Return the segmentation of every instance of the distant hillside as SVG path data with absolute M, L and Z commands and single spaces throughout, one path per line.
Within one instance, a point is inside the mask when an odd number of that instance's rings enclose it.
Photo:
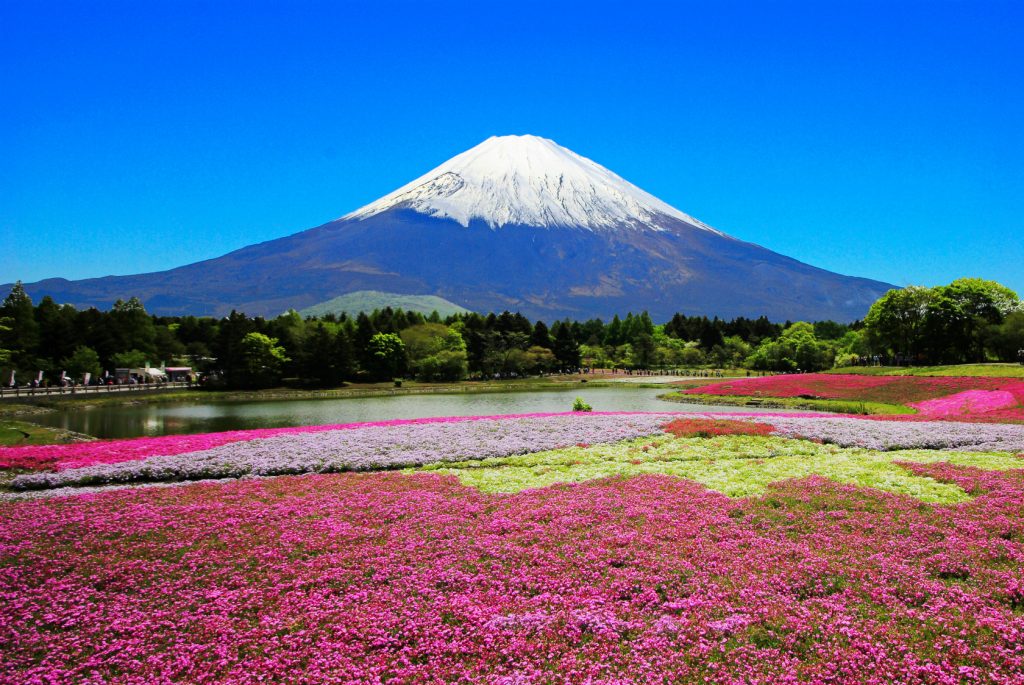
M 466 313 L 470 311 L 443 298 L 430 295 L 421 296 L 415 295 L 406 295 L 369 290 L 352 292 L 308 307 L 298 311 L 303 316 L 321 316 L 331 313 L 338 315 L 345 313 L 355 317 L 360 312 L 371 312 L 376 309 L 392 308 L 421 313 L 427 315 L 436 310 L 442 318 L 455 314 Z

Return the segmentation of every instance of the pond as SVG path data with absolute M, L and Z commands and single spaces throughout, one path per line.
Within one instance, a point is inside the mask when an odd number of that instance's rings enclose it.
M 244 429 L 376 421 L 444 416 L 490 415 L 570 411 L 575 397 L 580 396 L 597 411 L 680 411 L 713 412 L 760 411 L 754 408 L 672 403 L 657 399 L 657 395 L 667 392 L 671 389 L 639 388 L 625 386 L 538 391 L 378 396 L 362 398 L 244 401 L 198 401 L 128 405 L 100 405 L 89 407 L 71 407 L 32 417 L 33 422 L 103 438 L 120 438 L 223 431 Z M 778 409 L 763 409 L 774 412 L 785 411 Z

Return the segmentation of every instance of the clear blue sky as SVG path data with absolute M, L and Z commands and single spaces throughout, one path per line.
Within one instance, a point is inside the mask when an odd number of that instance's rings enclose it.
M 0 9 L 0 282 L 59 276 L 75 278 L 166 269 L 318 225 L 370 202 L 492 134 L 531 133 L 551 138 L 723 231 L 830 270 L 903 284 L 939 284 L 964 275 L 991 278 L 1024 292 L 1024 2 L 886 2 L 518 3 L 84 2 L 4 1 Z

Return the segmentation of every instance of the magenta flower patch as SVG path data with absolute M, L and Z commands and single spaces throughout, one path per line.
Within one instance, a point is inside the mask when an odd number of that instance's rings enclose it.
M 907 468 L 968 488 L 977 498 L 956 506 L 927 506 L 913 499 L 811 477 L 777 484 L 764 497 L 734 500 L 682 479 L 662 476 L 610 479 L 491 497 L 442 476 L 385 473 L 312 475 L 0 504 L 0 685 L 99 683 L 146 685 L 157 683 L 320 685 L 452 683 L 555 685 L 662 683 L 730 685 L 742 683 L 833 683 L 839 685 L 1009 685 L 1024 682 L 1024 471 L 985 472 L 939 464 Z
M 992 411 L 1012 407 L 1017 404 L 1017 399 L 1012 392 L 1001 390 L 970 390 L 943 397 L 909 404 L 922 414 L 933 417 L 952 417 L 971 414 L 982 414 Z

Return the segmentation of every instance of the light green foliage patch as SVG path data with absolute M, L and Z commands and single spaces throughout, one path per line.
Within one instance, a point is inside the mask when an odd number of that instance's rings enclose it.
M 910 450 L 883 452 L 774 437 L 726 436 L 711 438 L 676 438 L 663 434 L 619 443 L 567 448 L 511 457 L 452 463 L 446 462 L 425 466 L 421 470 L 457 476 L 463 484 L 488 492 L 515 492 L 559 483 L 578 482 L 612 476 L 631 476 L 645 474 L 665 474 L 693 480 L 732 497 L 756 496 L 764 493 L 769 484 L 786 479 L 818 475 L 843 483 L 871 487 L 914 497 L 926 502 L 949 504 L 970 500 L 970 496 L 957 486 L 916 475 L 895 463 L 899 461 L 925 463 L 945 462 L 989 470 L 1024 468 L 1024 462 L 1008 453 L 959 453 L 930 450 Z

